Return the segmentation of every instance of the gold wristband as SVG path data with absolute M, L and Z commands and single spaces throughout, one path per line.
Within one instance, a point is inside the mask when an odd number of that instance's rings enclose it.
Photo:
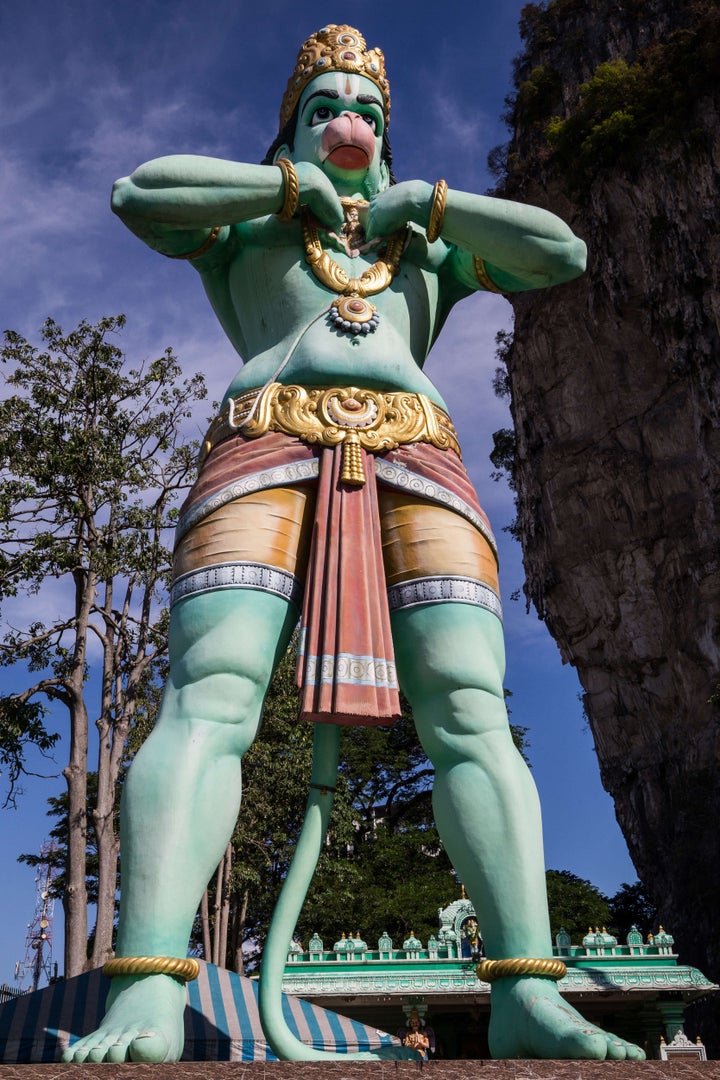
M 183 260 L 194 260 L 205 254 L 214 245 L 217 240 L 222 227 L 220 224 L 211 229 L 210 233 L 204 242 L 198 247 L 190 252 L 182 254 L 171 254 L 163 253 L 169 258 Z
M 502 290 L 494 283 L 490 277 L 484 260 L 480 256 L 473 255 L 473 268 L 476 278 L 483 289 L 495 293 L 502 294 Z
M 109 978 L 124 976 L 138 976 L 156 974 L 162 974 L 169 975 L 186 982 L 197 978 L 200 968 L 198 961 L 193 958 L 153 957 L 126 957 L 115 958 L 106 962 L 102 970 L 104 975 Z
M 433 189 L 433 194 L 428 225 L 426 233 L 428 242 L 433 243 L 438 239 L 443 222 L 447 197 L 448 186 L 445 180 L 441 179 L 436 182 Z
M 293 164 L 288 158 L 280 158 L 275 164 L 282 170 L 284 182 L 284 198 L 282 207 L 276 215 L 279 221 L 284 222 L 290 221 L 296 212 L 299 204 L 299 180 Z
M 502 978 L 517 976 L 543 976 L 558 980 L 562 979 L 567 973 L 566 965 L 560 960 L 540 958 L 517 958 L 500 960 L 482 960 L 476 967 L 477 978 L 482 981 L 490 983 Z

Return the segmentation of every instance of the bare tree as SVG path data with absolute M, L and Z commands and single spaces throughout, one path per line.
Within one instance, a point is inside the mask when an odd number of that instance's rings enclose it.
M 114 338 L 124 325 L 123 316 L 82 324 L 67 335 L 50 319 L 41 330 L 43 352 L 15 332 L 7 332 L 0 359 L 13 367 L 6 379 L 12 394 L 0 403 L 0 595 L 13 625 L 0 644 L 0 664 L 24 666 L 28 686 L 0 699 L 0 739 L 11 760 L 9 798 L 24 767 L 23 750 L 30 741 L 48 750 L 54 737 L 45 727 L 48 710 L 55 720 L 57 704 L 66 709 L 69 722 L 69 757 L 63 771 L 68 789 L 68 860 L 64 898 L 66 929 L 65 976 L 73 976 L 87 967 L 86 831 L 89 724 L 94 721 L 99 736 L 97 798 L 92 814 L 98 854 L 98 912 L 90 966 L 99 966 L 111 950 L 117 880 L 118 844 L 114 813 L 116 785 L 136 711 L 145 712 L 156 699 L 157 676 L 166 650 L 167 622 L 164 600 L 169 563 L 167 541 L 178 493 L 192 480 L 193 450 L 180 442 L 179 430 L 193 403 L 206 395 L 201 375 L 181 382 L 179 364 L 169 349 L 162 357 L 129 369 Z

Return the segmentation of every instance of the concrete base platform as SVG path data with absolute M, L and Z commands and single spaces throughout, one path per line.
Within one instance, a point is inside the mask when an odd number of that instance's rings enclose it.
M 266 1062 L 243 1063 L 203 1062 L 160 1065 L 139 1064 L 67 1065 L 50 1064 L 0 1065 L 0 1080 L 720 1080 L 720 1062 L 676 1061 L 621 1062 L 553 1061 L 518 1060 L 514 1061 L 434 1061 L 425 1063 L 397 1062 L 322 1062 L 312 1063 Z

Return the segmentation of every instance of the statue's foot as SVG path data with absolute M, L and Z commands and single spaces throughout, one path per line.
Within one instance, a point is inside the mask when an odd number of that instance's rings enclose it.
M 643 1060 L 645 1055 L 641 1048 L 591 1024 L 561 997 L 555 982 L 545 978 L 519 977 L 499 979 L 492 988 L 489 1042 L 492 1057 L 498 1059 L 516 1059 L 531 1058 L 550 1059 Z
M 159 1062 L 178 1061 L 182 1053 L 184 1041 L 184 1010 L 186 1002 L 186 987 L 183 983 L 168 975 L 149 975 L 138 977 L 114 977 L 108 998 L 106 1014 L 98 1030 L 74 1043 L 63 1055 L 64 1062 Z

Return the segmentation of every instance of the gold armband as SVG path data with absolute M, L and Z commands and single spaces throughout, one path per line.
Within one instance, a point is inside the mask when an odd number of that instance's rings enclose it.
M 507 977 L 528 976 L 543 976 L 558 980 L 562 979 L 567 973 L 566 965 L 560 960 L 540 958 L 518 958 L 498 960 L 482 960 L 476 967 L 477 978 L 482 981 L 490 983 L 499 979 Z
M 297 173 L 292 162 L 286 158 L 280 158 L 276 163 L 283 173 L 284 185 L 284 196 L 283 205 L 276 215 L 279 221 L 284 222 L 290 221 L 296 212 L 299 204 L 299 182 Z
M 435 242 L 439 237 L 443 222 L 447 197 L 448 186 L 445 180 L 441 179 L 436 182 L 433 189 L 433 194 L 428 225 L 426 233 L 428 242 L 431 243 Z
M 503 290 L 498 287 L 492 280 L 489 275 L 484 261 L 480 256 L 473 255 L 473 268 L 475 276 L 479 283 L 485 290 L 496 293 L 502 294 Z
M 182 260 L 194 260 L 205 254 L 214 245 L 217 240 L 222 227 L 220 224 L 211 229 L 210 233 L 204 242 L 198 247 L 190 252 L 182 254 L 170 254 L 164 253 L 168 258 Z
M 104 975 L 109 978 L 124 976 L 139 976 L 157 974 L 169 975 L 185 982 L 195 980 L 199 974 L 200 966 L 197 960 L 193 958 L 156 957 L 126 957 L 111 959 L 105 963 L 102 970 Z

